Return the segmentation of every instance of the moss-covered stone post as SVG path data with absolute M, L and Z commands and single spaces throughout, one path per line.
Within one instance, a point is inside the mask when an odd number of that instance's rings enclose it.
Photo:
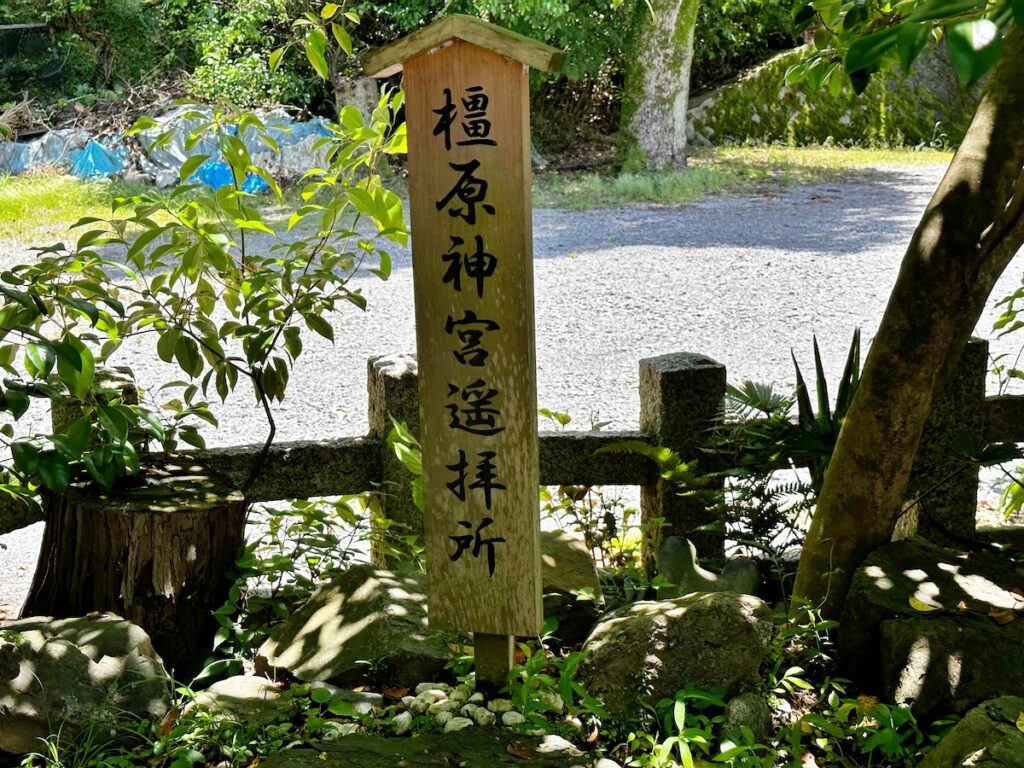
M 640 427 L 656 445 L 668 447 L 677 452 L 683 462 L 698 460 L 702 435 L 718 419 L 726 387 L 726 367 L 703 355 L 691 353 L 674 353 L 640 360 Z M 666 535 L 686 536 L 695 544 L 701 557 L 716 557 L 724 554 L 724 537 L 721 533 L 696 530 L 714 521 L 713 515 L 701 499 L 679 495 L 683 490 L 659 478 L 656 485 L 641 486 L 641 507 L 643 523 L 647 526 L 660 519 L 664 522 Z M 645 547 L 645 560 L 649 565 L 653 563 L 652 551 Z M 650 528 L 655 549 L 661 535 Z
M 557 69 L 565 55 L 555 49 L 470 17 L 453 15 L 367 56 L 363 63 L 369 75 L 386 76 L 402 69 L 409 153 L 408 168 L 419 382 L 428 614 L 432 628 L 474 633 L 478 688 L 503 687 L 512 662 L 513 636 L 535 636 L 542 624 L 538 489 L 539 480 L 534 327 L 532 226 L 528 68 Z
M 411 535 L 423 537 L 423 515 L 416 509 L 412 495 L 412 476 L 385 441 L 392 428 L 392 418 L 405 424 L 413 435 L 418 438 L 420 417 L 419 410 L 418 371 L 415 354 L 396 354 L 369 358 L 367 375 L 369 437 L 382 441 L 381 456 L 381 481 L 378 495 L 380 514 L 373 522 L 374 533 L 371 544 L 371 560 L 377 567 L 394 567 L 396 563 L 388 555 L 387 540 L 393 535 L 405 536 Z
M 934 401 L 931 412 L 926 422 L 914 465 L 908 497 L 910 501 L 898 526 L 899 535 L 918 535 L 940 544 L 961 546 L 975 537 L 979 482 L 979 466 L 969 463 L 957 449 L 957 444 L 980 446 L 984 441 L 985 427 L 984 406 L 988 360 L 988 341 L 975 338 L 967 343 L 955 367 Z

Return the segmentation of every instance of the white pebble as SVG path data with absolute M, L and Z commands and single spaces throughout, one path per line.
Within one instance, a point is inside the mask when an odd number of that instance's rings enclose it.
M 431 700 L 428 700 L 420 696 L 416 696 L 407 708 L 417 715 L 425 713 L 430 704 L 435 703 Z
M 458 703 L 450 700 L 442 700 L 432 703 L 427 709 L 427 714 L 436 714 L 442 712 L 450 712 L 458 707 Z
M 505 711 L 501 716 L 502 724 L 509 728 L 523 723 L 527 719 L 521 713 L 513 711 Z
M 472 694 L 469 698 L 469 702 L 476 703 L 481 703 L 485 701 L 485 698 L 483 694 L 478 692 Z
M 446 710 L 437 713 L 435 720 L 438 725 L 444 726 L 454 718 L 452 712 Z
M 493 726 L 496 721 L 496 715 L 484 708 L 478 707 L 471 716 L 475 723 L 480 726 L 483 727 Z
M 414 691 L 417 696 L 427 691 L 438 690 L 447 694 L 452 688 L 448 685 L 444 683 L 424 682 L 426 683 L 421 683 L 416 686 Z
M 447 733 L 460 731 L 473 725 L 473 721 L 467 718 L 461 717 L 454 717 L 444 725 L 444 732 Z
M 433 688 L 417 694 L 417 698 L 427 701 L 428 704 L 447 699 L 448 695 L 447 691 L 441 689 Z
M 463 703 L 469 700 L 469 695 L 467 691 L 459 689 L 454 689 L 449 695 L 449 700 L 456 702 Z
M 404 711 L 395 716 L 392 722 L 392 730 L 395 735 L 402 735 L 409 731 L 411 727 L 413 719 L 413 713 L 409 711 Z
M 497 713 L 503 713 L 512 711 L 513 707 L 512 702 L 506 699 L 495 699 L 487 703 L 487 709 L 492 712 Z
M 473 718 L 475 712 L 479 709 L 484 709 L 479 707 L 476 704 L 468 703 L 461 707 L 459 711 L 462 716 L 467 717 Z M 488 711 L 485 708 L 484 711 Z
M 415 699 L 414 696 L 406 696 L 401 698 L 401 704 L 407 708 L 409 708 Z

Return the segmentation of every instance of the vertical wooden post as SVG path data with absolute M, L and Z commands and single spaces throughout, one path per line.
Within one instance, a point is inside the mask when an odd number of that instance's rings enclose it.
M 475 633 L 478 684 L 500 689 L 511 666 L 512 636 L 535 636 L 542 622 L 538 495 L 539 478 L 535 366 L 530 145 L 527 64 L 552 69 L 562 57 L 556 50 L 472 18 L 452 15 L 367 57 L 363 65 L 370 75 L 381 76 L 403 69 L 409 154 L 408 166 L 420 395 L 420 441 L 422 449 L 428 612 L 431 627 Z

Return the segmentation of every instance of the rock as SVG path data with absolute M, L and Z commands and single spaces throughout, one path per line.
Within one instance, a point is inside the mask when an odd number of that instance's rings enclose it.
M 404 711 L 395 716 L 392 722 L 392 732 L 397 736 L 403 735 L 409 731 L 411 727 L 414 718 L 412 712 L 408 711 Z
M 959 553 L 919 539 L 908 539 L 888 544 L 873 552 L 855 573 L 841 620 L 842 631 L 838 634 L 840 656 L 849 676 L 864 690 L 878 694 L 885 700 L 910 706 L 917 717 L 924 719 L 953 712 L 962 713 L 983 701 L 1002 695 L 1024 695 L 1024 622 L 1015 619 L 1014 609 L 1023 605 L 1013 590 L 1024 590 L 1024 578 L 1011 568 L 1006 558 L 990 553 Z
M 84 618 L 52 619 L 45 616 L 2 623 L 0 629 L 0 751 L 23 753 L 40 749 L 39 740 L 60 730 L 64 739 L 72 739 L 77 730 L 88 723 L 103 720 L 116 721 L 121 713 L 130 712 L 134 716 L 161 718 L 169 708 L 172 683 L 146 632 L 130 622 L 112 614 L 93 614 Z
M 427 629 L 426 602 L 421 579 L 363 565 L 356 565 L 329 584 L 318 589 L 306 604 L 274 631 L 258 652 L 257 669 L 284 669 L 303 681 L 325 681 L 341 685 L 365 680 L 371 667 L 375 680 L 399 685 L 411 685 L 438 675 L 452 654 L 441 637 Z
M 453 717 L 444 724 L 444 733 L 458 732 L 474 725 L 474 722 L 470 719 L 462 717 Z
M 578 679 L 590 692 L 604 701 L 606 708 L 614 715 L 635 715 L 643 701 L 652 704 L 688 685 L 706 689 L 722 688 L 726 696 L 734 695 L 742 683 L 756 681 L 766 648 L 774 632 L 771 609 L 759 598 L 727 592 L 691 595 L 667 601 L 646 601 L 627 606 L 610 614 L 598 624 L 584 646 L 587 655 L 580 667 Z
M 485 698 L 483 694 L 479 692 L 475 692 L 469 697 L 468 701 L 472 703 L 481 703 L 485 701 Z
M 728 734 L 739 733 L 741 728 L 745 726 L 751 730 L 756 740 L 761 743 L 766 743 L 772 732 L 772 722 L 770 709 L 766 701 L 760 694 L 753 692 L 746 692 L 735 696 L 727 702 L 724 714 L 725 719 L 722 726 L 723 733 Z
M 427 709 L 427 714 L 437 714 L 441 712 L 449 712 L 458 708 L 458 703 L 448 700 L 442 700 L 429 705 Z
M 1024 712 L 1024 697 L 1001 697 L 984 703 L 969 711 L 965 716 L 920 763 L 920 768 L 957 768 L 964 765 L 973 768 L 1024 768 L 1024 736 L 1016 722 Z
M 478 706 L 469 717 L 479 726 L 484 727 L 493 726 L 496 721 L 496 714 L 484 708 Z
M 594 768 L 621 768 L 621 766 L 615 761 L 608 758 L 600 758 L 594 763 Z
M 518 712 L 514 711 L 507 711 L 502 714 L 501 720 L 503 725 L 507 727 L 513 727 L 521 724 L 525 722 L 525 716 Z
M 695 592 L 732 592 L 757 595 L 760 589 L 760 573 L 757 563 L 749 558 L 736 558 L 728 560 L 720 575 L 701 567 L 698 562 L 696 547 L 687 539 L 677 536 L 670 536 L 665 538 L 659 548 L 656 558 L 658 573 L 670 583 L 658 588 L 658 600 L 672 599 Z
M 441 711 L 436 713 L 435 720 L 438 725 L 445 726 L 449 722 L 455 717 L 452 712 L 447 710 L 445 711 Z
M 414 690 L 415 695 L 419 695 L 427 691 L 437 690 L 447 694 L 451 691 L 451 687 L 444 683 L 428 682 L 424 682 L 417 685 Z
M 196 708 L 201 708 L 215 715 L 234 720 L 261 723 L 272 721 L 278 714 L 277 703 L 282 693 L 272 681 L 262 677 L 238 675 L 218 681 L 205 690 L 198 693 L 193 701 L 185 707 L 183 714 L 193 713 Z
M 364 768 L 435 768 L 447 765 L 465 768 L 506 768 L 528 766 L 532 768 L 594 768 L 594 758 L 586 756 L 563 739 L 551 736 L 532 736 L 501 729 L 472 727 L 453 734 L 421 734 L 412 739 L 405 739 L 357 734 L 319 748 L 287 750 L 260 760 L 260 768 L 351 768 L 354 764 Z
M 553 634 L 562 644 L 571 645 L 583 642 L 598 619 L 604 602 L 599 578 L 593 558 L 582 539 L 562 531 L 542 531 L 540 536 L 541 548 L 544 617 L 554 617 L 559 623 Z
M 512 702 L 506 699 L 495 699 L 487 703 L 486 708 L 490 711 L 496 713 L 502 713 L 512 711 L 513 707 Z

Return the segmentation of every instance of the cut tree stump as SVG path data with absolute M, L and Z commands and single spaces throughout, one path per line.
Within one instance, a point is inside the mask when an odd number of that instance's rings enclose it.
M 212 613 L 225 602 L 229 586 L 226 575 L 233 566 L 243 542 L 246 506 L 243 495 L 218 476 L 184 458 L 177 464 L 165 458 L 159 466 L 145 466 L 130 486 L 107 491 L 88 483 L 73 484 L 66 494 L 46 500 L 46 526 L 38 565 L 22 616 L 80 617 L 94 611 L 111 611 L 145 628 L 166 665 L 181 675 L 203 660 L 199 654 L 208 649 L 217 626 Z

